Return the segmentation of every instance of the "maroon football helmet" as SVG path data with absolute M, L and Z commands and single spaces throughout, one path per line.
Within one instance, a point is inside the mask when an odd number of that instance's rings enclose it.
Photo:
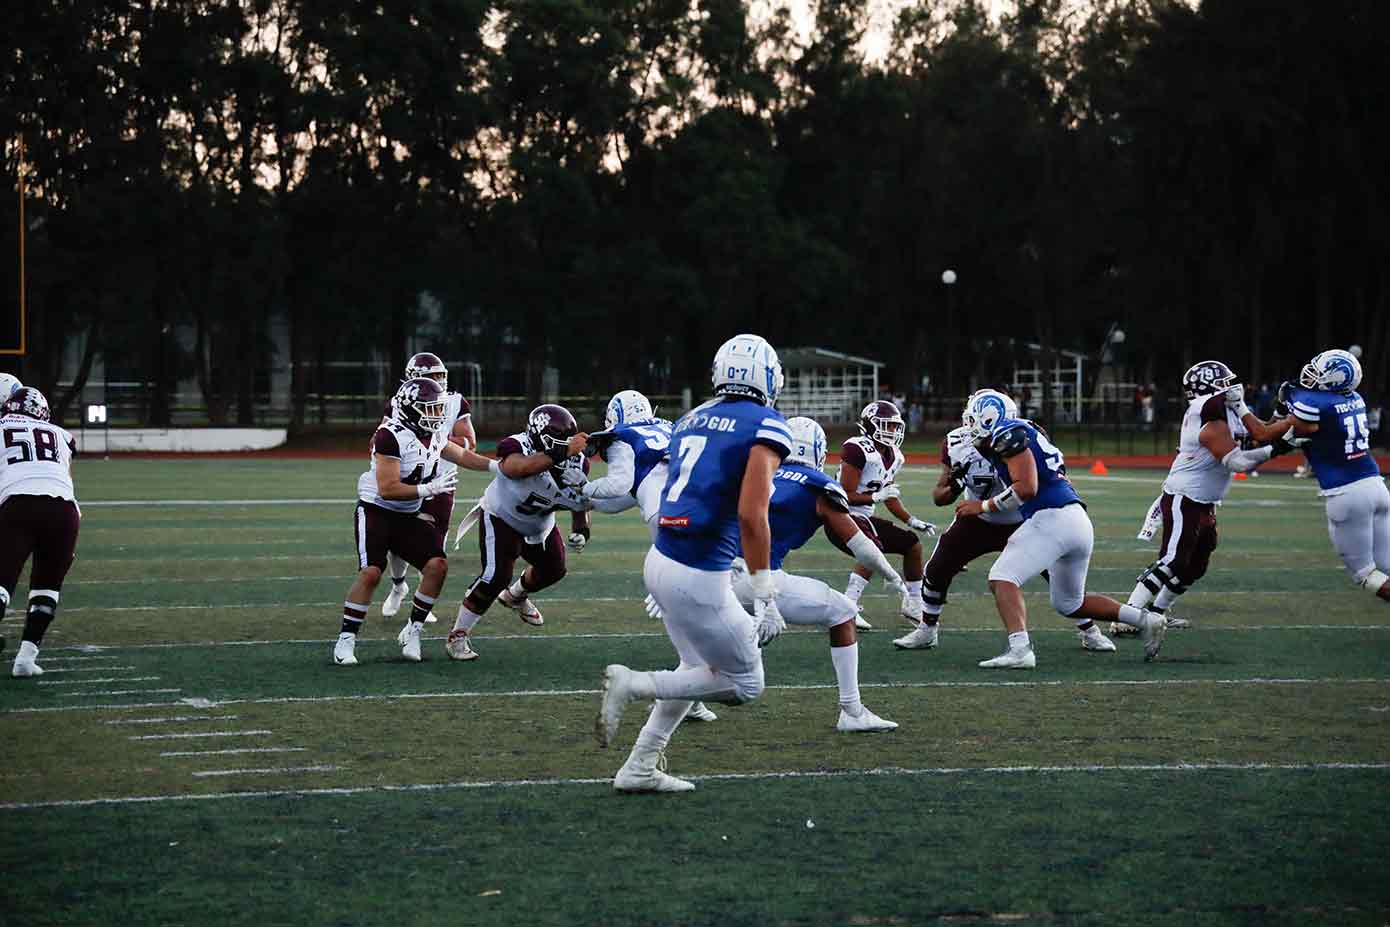
M 555 404 L 542 404 L 529 413 L 527 421 L 527 434 L 536 450 L 548 454 L 558 463 L 568 458 L 568 441 L 579 432 L 577 421 L 565 407 Z
M 50 410 L 47 400 L 39 390 L 31 387 L 22 387 L 13 393 L 0 407 L 0 415 L 21 415 L 45 422 L 50 421 Z
M 876 400 L 865 406 L 860 415 L 858 425 L 861 434 L 879 444 L 896 448 L 901 447 L 905 434 L 905 423 L 900 412 L 895 404 L 886 400 Z
M 421 377 L 434 380 L 439 383 L 444 390 L 448 391 L 448 371 L 442 360 L 435 354 L 428 352 L 421 352 L 411 356 L 406 365 L 405 376 L 407 380 Z
M 1237 376 L 1225 363 L 1214 360 L 1207 360 L 1195 364 L 1187 370 L 1182 379 L 1182 384 L 1186 398 L 1190 401 L 1202 396 L 1207 396 L 1225 392 L 1239 383 Z
M 443 423 L 447 414 L 448 400 L 443 386 L 434 380 L 424 377 L 417 377 L 405 381 L 398 389 L 392 402 L 393 417 L 421 437 L 431 436 Z

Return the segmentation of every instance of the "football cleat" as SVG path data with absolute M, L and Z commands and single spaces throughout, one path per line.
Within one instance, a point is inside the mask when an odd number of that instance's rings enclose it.
M 503 590 L 498 597 L 498 601 L 506 607 L 515 610 L 522 621 L 534 626 L 541 626 L 545 623 L 542 614 L 528 596 L 514 597 L 509 588 Z
M 335 665 L 352 666 L 358 663 L 355 652 L 356 635 L 348 632 L 341 632 L 338 638 L 333 651 L 333 660 Z
M 694 702 L 682 721 L 713 722 L 719 719 L 717 714 L 710 709 L 702 702 Z
M 851 716 L 843 707 L 840 711 L 836 729 L 841 732 L 880 732 L 893 730 L 899 727 L 897 723 L 881 718 L 866 708 L 862 708 L 861 713 L 857 716 Z
M 938 646 L 939 625 L 930 625 L 923 622 L 908 634 L 893 641 L 893 645 L 898 649 L 930 649 Z
M 12 666 L 12 676 L 21 678 L 26 677 L 33 677 L 42 675 L 45 671 L 37 664 L 38 648 L 32 641 L 22 641 Z
M 857 630 L 873 630 L 873 625 L 863 618 L 862 613 L 857 613 L 854 619 L 854 623 Z
M 427 614 L 425 619 L 425 623 L 430 624 L 437 623 L 438 619 L 436 615 L 432 611 Z
M 1010 648 L 997 657 L 982 661 L 977 665 L 982 668 L 1031 669 L 1037 665 L 1035 655 L 1031 647 L 1025 648 Z
M 1084 650 L 1096 652 L 1113 652 L 1117 649 L 1115 644 L 1106 635 L 1101 632 L 1099 627 L 1094 625 L 1083 631 L 1077 631 Z
M 1170 616 L 1166 616 L 1166 626 L 1167 630 L 1182 629 L 1186 629 L 1191 627 L 1191 623 L 1188 619 Z
M 383 602 L 381 612 L 384 617 L 392 617 L 397 614 L 410 590 L 410 585 L 406 581 L 399 584 L 392 582 L 387 596 Z
M 1111 622 L 1108 633 L 1112 636 L 1138 633 L 1139 629 L 1131 625 L 1116 621 L 1117 622 Z
M 1154 659 L 1160 651 L 1167 629 L 1167 622 L 1164 616 L 1150 612 L 1145 612 L 1145 622 L 1140 632 L 1144 647 L 1146 662 Z
M 451 659 L 461 661 L 468 661 L 477 659 L 479 655 L 472 647 L 469 634 L 466 630 L 456 629 L 449 633 L 445 644 L 446 652 Z
M 414 622 L 407 622 L 398 635 L 397 641 L 401 647 L 402 657 L 408 661 L 421 662 L 421 635 L 422 625 Z
M 655 767 L 648 768 L 636 763 L 630 758 L 615 776 L 613 784 L 615 791 L 631 793 L 674 792 L 686 792 L 695 790 L 695 783 L 669 775 L 665 771 L 666 766 L 665 753 L 658 754 Z
M 632 670 L 620 664 L 611 664 L 605 668 L 602 679 L 600 708 L 595 721 L 595 733 L 600 747 L 607 747 L 613 740 L 626 707 L 634 698 L 631 689 Z

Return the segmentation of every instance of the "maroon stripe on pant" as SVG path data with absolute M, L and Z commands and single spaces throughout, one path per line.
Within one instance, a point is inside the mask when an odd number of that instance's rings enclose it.
M 1167 566 L 1175 579 L 1184 586 L 1191 586 L 1207 572 L 1211 555 L 1218 545 L 1219 537 L 1214 504 L 1197 502 L 1186 497 L 1164 492 L 1160 502 L 1160 511 L 1163 521 L 1163 535 L 1159 561 Z

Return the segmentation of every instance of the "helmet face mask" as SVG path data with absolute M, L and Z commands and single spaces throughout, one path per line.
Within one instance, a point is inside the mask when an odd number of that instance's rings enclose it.
M 425 377 L 417 377 L 404 381 L 393 399 L 393 417 L 420 436 L 432 435 L 444 422 L 447 414 L 448 400 L 443 387 L 433 379 Z
M 767 406 L 773 406 L 784 384 L 784 374 L 776 352 L 768 342 L 760 336 L 742 333 L 726 341 L 716 352 L 712 366 L 712 383 L 714 396 L 740 396 L 755 399 Z
M 861 434 L 877 444 L 895 448 L 901 447 L 905 436 L 905 423 L 900 412 L 895 404 L 886 400 L 877 400 L 865 406 L 860 415 L 858 425 Z
M 527 420 L 527 434 L 534 448 L 555 457 L 555 451 L 568 448 L 569 439 L 578 433 L 577 421 L 567 409 L 556 404 L 543 404 L 530 411 Z M 581 455 L 564 455 L 568 458 L 578 462 Z
M 606 407 L 604 428 L 609 431 L 619 425 L 655 421 L 655 410 L 646 396 L 635 390 L 623 390 L 613 396 Z
M 1182 382 L 1185 396 L 1190 402 L 1201 396 L 1208 396 L 1224 393 L 1239 383 L 1238 377 L 1225 362 L 1214 360 L 1205 360 L 1195 364 L 1187 370 L 1183 377 Z
M 1308 389 L 1336 392 L 1349 392 L 1355 390 L 1361 381 L 1362 369 L 1358 359 L 1348 351 L 1337 349 L 1331 349 L 1320 353 L 1304 366 L 1299 377 L 1300 385 Z
M 827 438 L 821 426 L 811 418 L 799 416 L 787 420 L 787 427 L 792 437 L 792 449 L 785 461 L 789 463 L 798 463 L 819 470 L 823 470 L 827 452 Z
M 990 438 L 999 423 L 1010 418 L 1004 396 L 994 391 L 981 391 L 971 396 L 962 417 L 962 423 L 969 431 L 972 442 L 978 446 L 982 444 Z
M 444 391 L 448 391 L 448 369 L 437 355 L 427 352 L 421 352 L 413 355 L 406 364 L 405 373 L 406 379 L 425 378 L 431 379 L 438 383 Z

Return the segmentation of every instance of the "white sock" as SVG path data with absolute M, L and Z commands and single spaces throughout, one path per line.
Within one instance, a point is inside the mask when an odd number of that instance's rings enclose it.
M 1138 583 L 1128 598 L 1128 604 L 1137 608 L 1146 608 L 1152 603 L 1154 596 L 1152 592 L 1142 583 Z
M 868 580 L 856 573 L 852 573 L 850 577 L 844 594 L 853 602 L 857 604 L 868 584 Z
M 681 667 L 673 671 L 659 671 L 647 673 L 637 673 L 634 682 L 634 694 L 639 698 L 694 701 L 698 700 L 729 701 L 735 699 L 737 689 L 728 677 L 705 666 L 693 667 Z
M 657 755 L 665 748 L 674 732 L 679 726 L 693 703 L 686 700 L 658 700 L 638 735 L 629 759 L 644 767 L 650 768 L 655 766 Z
M 407 565 L 404 559 L 392 552 L 388 552 L 388 568 L 390 577 L 393 584 L 399 584 L 404 583 L 407 569 Z
M 508 593 L 513 599 L 518 600 L 526 598 L 528 593 L 523 586 L 519 578 L 508 587 Z
M 1120 605 L 1118 619 L 1121 623 L 1135 627 L 1142 627 L 1143 623 L 1143 610 L 1132 605 Z
M 37 658 L 39 651 L 37 645 L 30 641 L 22 641 L 16 656 L 16 662 L 33 662 Z
M 864 712 L 858 682 L 858 642 L 845 646 L 831 646 L 831 657 L 839 689 L 839 706 L 852 716 L 856 717 Z
M 461 630 L 467 632 L 471 632 L 472 628 L 481 620 L 482 616 L 474 613 L 465 604 L 461 604 L 459 610 L 453 630 Z
M 920 599 L 922 592 L 922 580 L 905 581 L 908 597 Z
M 1008 635 L 1008 642 L 1010 650 L 1027 649 L 1031 649 L 1030 634 L 1026 631 L 1013 632 Z
M 1165 586 L 1154 599 L 1152 604 L 1155 610 L 1166 612 L 1173 603 L 1179 597 L 1180 593 L 1175 593 L 1169 588 Z

